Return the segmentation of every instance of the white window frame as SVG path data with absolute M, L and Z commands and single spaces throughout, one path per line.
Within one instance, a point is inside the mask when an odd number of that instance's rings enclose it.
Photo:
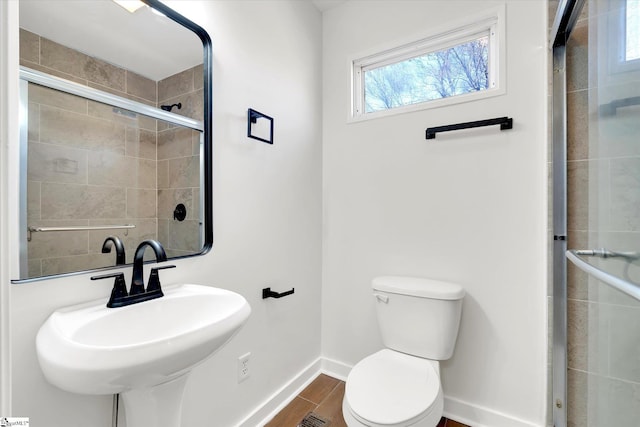
M 504 7 L 502 7 L 442 30 L 424 35 L 416 41 L 401 44 L 385 49 L 379 49 L 375 54 L 359 55 L 350 60 L 352 83 L 351 105 L 348 122 L 354 122 L 427 109 L 462 103 L 500 95 L 506 93 L 505 82 L 505 52 Z M 488 34 L 489 38 L 489 50 L 488 54 L 489 68 L 489 89 L 443 98 L 372 112 L 365 112 L 365 100 L 364 75 L 366 71 L 453 47 L 473 40 Z

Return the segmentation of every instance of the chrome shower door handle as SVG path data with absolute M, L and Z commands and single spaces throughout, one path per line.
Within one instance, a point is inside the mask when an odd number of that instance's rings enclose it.
M 640 252 L 625 252 L 611 251 L 605 248 L 598 248 L 596 249 L 586 249 L 574 250 L 575 254 L 579 256 L 583 256 L 605 258 L 624 258 L 630 261 L 632 261 L 640 259 Z

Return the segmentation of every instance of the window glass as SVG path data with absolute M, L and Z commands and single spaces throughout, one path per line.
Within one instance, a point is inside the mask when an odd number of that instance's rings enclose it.
M 460 103 L 505 94 L 504 81 L 505 72 L 504 51 L 504 9 L 498 8 L 493 11 L 486 11 L 475 18 L 469 17 L 457 27 L 445 28 L 405 44 L 382 48 L 377 52 L 352 59 L 352 103 L 350 120 L 354 121 Z
M 380 66 L 373 65 L 363 69 L 364 79 L 364 112 L 369 113 L 484 90 L 489 88 L 489 29 L 480 36 L 448 48 L 425 53 L 419 56 Z
M 630 61 L 640 59 L 640 0 L 627 0 L 626 9 L 626 45 L 625 60 Z

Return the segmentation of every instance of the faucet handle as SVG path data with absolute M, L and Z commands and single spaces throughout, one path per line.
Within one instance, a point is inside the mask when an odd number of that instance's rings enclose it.
M 113 274 L 108 274 L 96 276 L 91 277 L 91 280 L 98 280 L 110 278 L 115 278 L 114 285 L 111 294 L 110 298 L 107 304 L 107 307 L 114 307 L 114 303 L 128 296 L 125 279 L 124 277 L 124 273 L 111 273 Z
M 169 265 L 165 266 L 157 267 L 151 269 L 147 287 L 146 292 L 158 291 L 162 294 L 160 280 L 158 271 L 160 270 L 173 268 L 177 267 L 174 265 Z

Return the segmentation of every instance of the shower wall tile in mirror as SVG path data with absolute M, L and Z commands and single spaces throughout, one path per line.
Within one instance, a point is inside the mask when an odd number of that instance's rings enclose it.
M 198 253 L 203 246 L 200 219 L 201 133 L 138 114 L 30 83 L 28 91 L 28 138 L 27 215 L 29 227 L 48 227 L 135 224 L 133 229 L 32 233 L 28 248 L 28 277 L 43 276 L 115 265 L 115 254 L 101 254 L 102 243 L 108 235 L 119 235 L 127 249 L 127 263 L 132 262 L 133 250 L 141 240 L 152 238 L 160 240 L 170 257 Z M 156 107 L 165 104 L 182 103 L 183 109 L 173 112 L 199 120 L 203 118 L 202 65 L 193 67 L 157 82 L 48 40 L 23 29 L 20 34 L 20 65 Z M 185 204 L 187 215 L 184 221 L 174 221 L 173 212 L 178 203 Z

